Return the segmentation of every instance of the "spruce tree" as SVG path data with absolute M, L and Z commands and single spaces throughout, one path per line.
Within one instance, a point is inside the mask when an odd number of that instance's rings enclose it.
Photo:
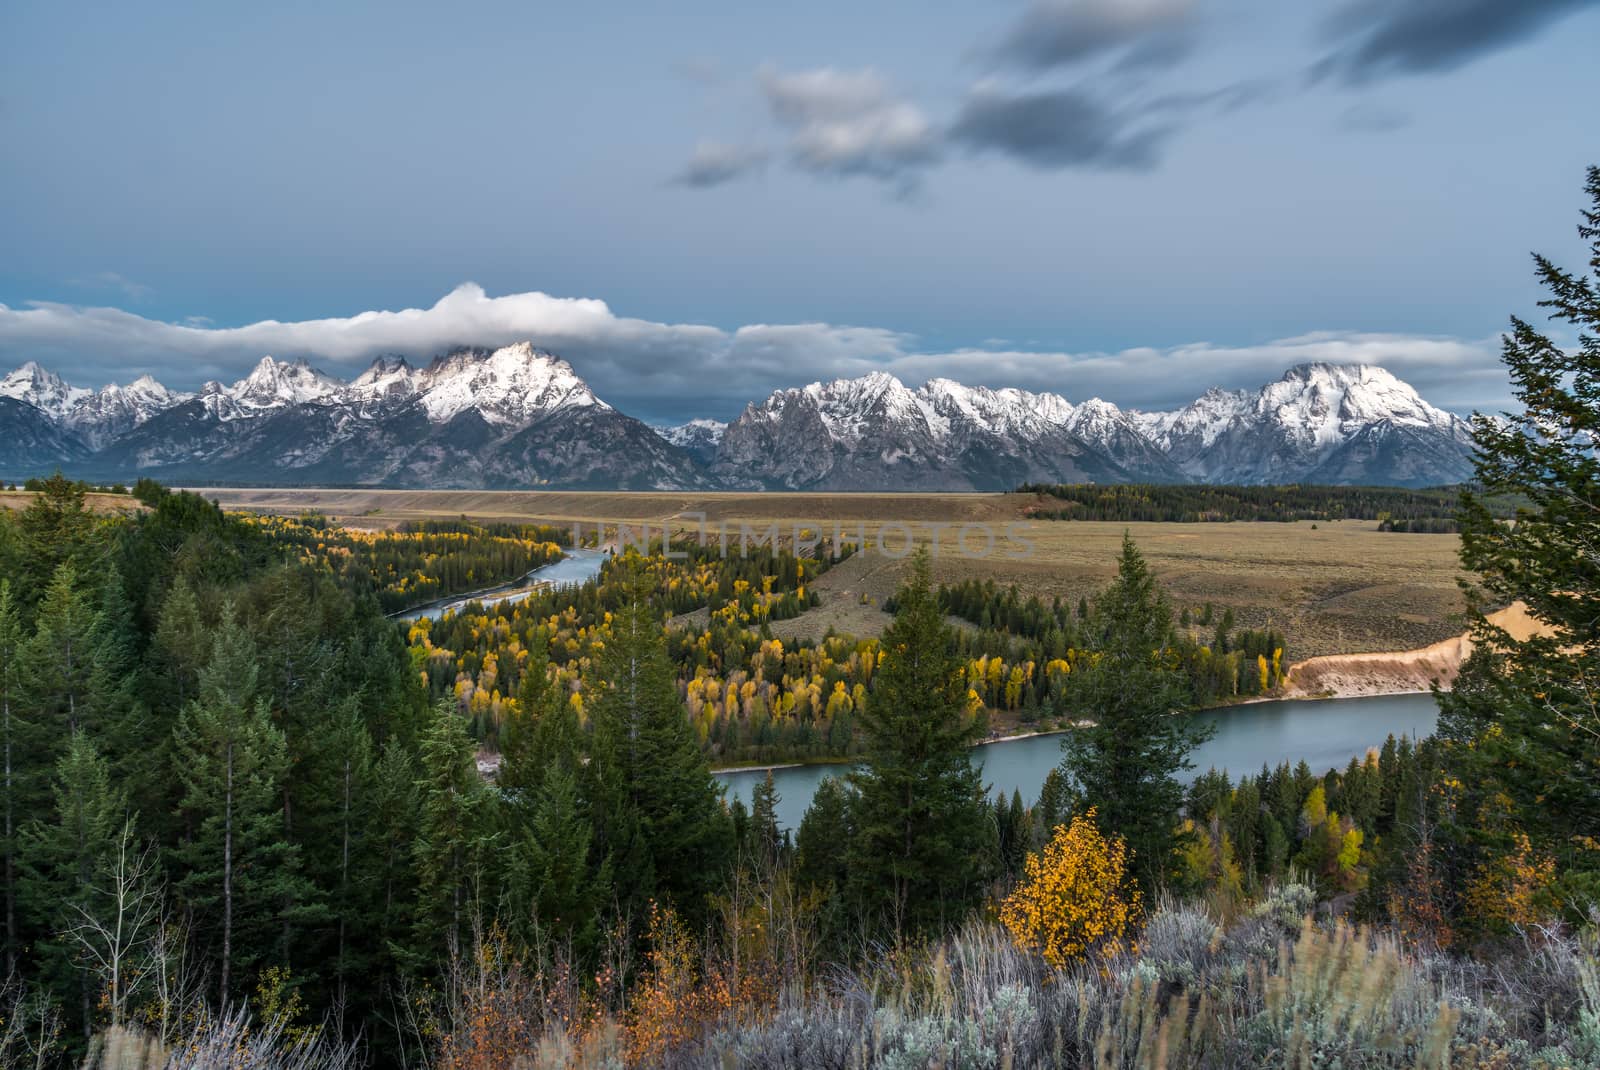
M 287 763 L 286 744 L 264 700 L 258 699 L 255 646 L 229 604 L 223 610 L 209 663 L 201 673 L 198 698 L 185 707 L 174 730 L 174 757 L 182 792 L 180 814 L 188 832 L 174 853 L 181 870 L 175 886 L 203 928 L 218 940 L 219 997 L 225 1005 L 235 996 L 242 973 L 266 960 L 280 939 L 283 903 L 303 898 L 305 890 L 297 853 L 284 837 L 278 791 Z
M 77 918 L 77 912 L 91 908 L 96 880 L 126 818 L 126 798 L 113 784 L 109 765 L 82 731 L 74 733 L 56 767 L 51 815 L 33 820 L 24 828 L 21 845 L 23 888 L 39 943 L 40 973 L 49 987 L 58 992 L 75 994 L 71 1009 L 86 1038 L 92 1032 L 94 985 L 88 964 L 81 960 L 82 946 L 64 932 Z
M 518 811 L 524 818 L 512 846 L 512 869 L 516 887 L 510 899 L 512 923 L 526 925 L 526 935 L 553 936 L 564 941 L 581 958 L 586 958 L 597 944 L 599 912 L 611 894 L 609 868 L 593 859 L 594 828 L 573 770 L 560 764 L 551 768 L 535 790 L 527 806 Z
M 762 781 L 754 787 L 752 794 L 749 829 L 744 838 L 747 854 L 761 872 L 771 872 L 778 862 L 784 843 L 777 823 L 776 808 L 781 798 L 776 789 L 772 772 L 768 770 Z
M 589 796 L 595 808 L 602 848 L 609 859 L 618 892 L 632 916 L 640 917 L 650 896 L 665 900 L 694 921 L 706 915 L 707 897 L 721 880 L 732 854 L 732 829 L 720 801 L 721 788 L 711 774 L 680 700 L 660 625 L 636 590 L 628 603 L 614 614 L 605 649 L 592 676 L 590 713 L 593 730 L 593 754 L 588 766 Z
M 7 975 L 14 973 L 19 945 L 17 910 L 17 835 L 20 816 L 27 812 L 28 793 L 24 790 L 22 696 L 24 637 L 17 607 L 9 580 L 0 579 L 0 792 L 4 793 L 0 801 L 0 851 L 3 855 L 0 878 L 4 883 L 4 955 Z
M 37 609 L 35 629 L 24 655 L 32 704 L 39 727 L 57 729 L 64 739 L 89 724 L 93 704 L 97 642 L 101 635 L 98 616 L 89 592 L 81 587 L 76 567 L 69 560 L 56 567 Z
M 514 934 L 525 939 L 553 936 L 569 943 L 580 957 L 588 955 L 597 940 L 599 910 L 611 895 L 609 871 L 596 855 L 594 822 L 580 782 L 584 769 L 584 739 L 574 707 L 564 700 L 548 678 L 548 661 L 541 637 L 523 670 L 516 709 L 506 726 L 501 766 L 497 779 L 505 794 L 511 870 L 505 897 Z
M 410 861 L 419 823 L 419 806 L 416 787 L 419 777 L 416 762 L 410 750 L 397 739 L 391 738 L 378 754 L 371 777 L 370 818 L 372 885 L 374 921 L 370 941 L 386 955 L 405 951 L 414 933 L 413 917 L 417 902 L 415 870 Z
M 1515 316 L 1501 349 L 1520 410 L 1496 420 L 1479 414 L 1473 424 L 1478 488 L 1461 495 L 1461 563 L 1479 577 L 1471 610 L 1475 650 L 1449 693 L 1441 695 L 1440 735 L 1450 742 L 1448 765 L 1469 792 L 1463 819 L 1472 824 L 1481 805 L 1493 795 L 1509 799 L 1515 824 L 1558 862 L 1569 888 L 1568 901 L 1591 900 L 1600 892 L 1600 862 L 1592 846 L 1600 836 L 1600 600 L 1600 454 L 1595 447 L 1600 438 L 1600 166 L 1587 172 L 1588 209 L 1582 213 L 1579 235 L 1589 246 L 1589 275 L 1575 274 L 1536 254 L 1536 273 L 1548 297 L 1540 303 L 1577 344 L 1565 344 Z M 1519 640 L 1485 618 L 1488 604 L 1521 601 L 1546 633 Z M 1485 852 L 1501 849 L 1496 830 L 1480 827 L 1464 830 Z M 1513 522 L 1498 520 L 1488 505 L 1498 495 L 1519 502 Z
M 851 897 L 869 926 L 899 938 L 928 933 L 959 920 L 981 897 L 989 872 L 988 847 L 992 839 L 981 775 L 970 760 L 969 748 L 976 740 L 979 728 L 965 708 L 966 686 L 953 635 L 930 584 L 928 554 L 924 548 L 913 558 L 910 578 L 896 595 L 896 616 L 881 638 L 882 663 L 877 670 L 872 698 L 861 718 L 865 767 L 849 776 L 857 795 L 852 808 L 856 833 L 849 847 Z
M 421 740 L 416 790 L 420 798 L 417 835 L 412 853 L 418 882 L 416 922 L 418 949 L 444 950 L 453 958 L 461 952 L 472 906 L 484 871 L 484 860 L 492 845 L 492 797 L 476 772 L 475 745 L 450 700 L 439 702 Z
M 1130 537 L 1125 534 L 1116 580 L 1096 598 L 1087 627 L 1093 655 L 1080 660 L 1070 676 L 1067 696 L 1074 718 L 1093 722 L 1064 735 L 1062 768 L 1073 787 L 1079 813 L 1095 807 L 1099 827 L 1123 838 L 1132 854 L 1131 867 L 1148 893 L 1161 883 L 1172 865 L 1183 789 L 1177 775 L 1192 767 L 1188 756 L 1208 735 L 1181 711 L 1188 701 L 1187 681 L 1177 664 L 1171 607 Z

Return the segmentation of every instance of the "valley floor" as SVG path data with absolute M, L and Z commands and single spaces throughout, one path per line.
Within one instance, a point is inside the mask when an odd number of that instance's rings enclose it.
M 887 544 L 888 551 L 859 554 L 821 576 L 814 586 L 823 604 L 773 628 L 780 637 L 821 636 L 829 630 L 858 635 L 877 635 L 889 618 L 881 609 L 902 580 L 906 539 L 941 542 L 933 564 L 936 584 L 976 577 L 1070 604 L 1101 589 L 1113 574 L 1121 535 L 1130 532 L 1178 608 L 1232 610 L 1240 627 L 1273 626 L 1287 635 L 1291 662 L 1322 656 L 1410 651 L 1456 638 L 1464 631 L 1456 535 L 1384 533 L 1375 521 L 1178 523 L 1032 520 L 1041 502 L 1032 494 L 853 494 L 344 490 L 238 488 L 201 491 L 228 508 L 289 515 L 316 509 L 355 527 L 388 527 L 406 520 L 467 515 L 477 519 L 579 523 L 587 533 L 604 524 L 611 538 L 620 522 L 693 537 L 704 527 L 711 541 L 726 531 L 732 553 L 744 526 L 757 538 L 776 522 L 784 539 L 796 528 Z M 979 557 L 993 532 L 993 551 Z

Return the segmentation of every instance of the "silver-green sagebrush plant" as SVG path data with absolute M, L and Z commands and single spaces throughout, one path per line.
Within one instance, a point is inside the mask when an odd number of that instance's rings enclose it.
M 1135 949 L 1110 959 L 1057 972 L 1015 946 L 993 924 L 973 923 L 914 964 L 892 959 L 874 969 L 838 974 L 828 983 L 789 989 L 776 1010 L 758 1021 L 725 1023 L 694 1046 L 669 1053 L 661 1064 L 674 1068 L 892 1070 L 1022 1070 L 1035 1067 L 1081 1070 L 1204 1070 L 1263 1067 L 1297 1070 L 1600 1070 L 1600 965 L 1593 938 L 1554 930 L 1531 932 L 1495 962 L 1469 960 L 1404 945 L 1394 934 L 1309 915 L 1310 893 L 1293 884 L 1274 891 L 1253 914 L 1225 930 L 1193 904 L 1164 903 L 1150 916 Z

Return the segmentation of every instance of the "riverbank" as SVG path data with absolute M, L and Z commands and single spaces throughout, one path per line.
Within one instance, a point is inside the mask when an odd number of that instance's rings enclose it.
M 1330 655 L 1312 658 L 1291 664 L 1276 698 L 1345 698 L 1427 693 L 1436 685 L 1448 691 L 1475 646 L 1469 634 L 1465 634 L 1414 650 Z M 1543 624 L 1530 616 L 1524 603 L 1518 602 L 1489 615 L 1489 620 L 1519 641 L 1548 631 Z

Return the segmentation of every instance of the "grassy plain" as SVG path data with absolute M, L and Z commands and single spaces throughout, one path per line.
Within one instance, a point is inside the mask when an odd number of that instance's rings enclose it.
M 1275 625 L 1288 635 L 1291 660 L 1326 654 L 1413 649 L 1462 633 L 1457 536 L 1379 533 L 1375 521 L 1181 524 L 1035 520 L 1039 498 L 1016 494 L 828 494 L 521 492 L 365 490 L 207 489 L 201 492 L 229 508 L 289 514 L 316 509 L 355 526 L 383 527 L 409 519 L 466 515 L 479 519 L 605 524 L 612 535 L 618 522 L 694 535 L 702 512 L 711 540 L 722 530 L 736 547 L 742 524 L 759 533 L 775 522 L 785 534 L 796 526 L 886 542 L 891 553 L 901 552 L 907 541 L 941 540 L 933 571 L 939 583 L 974 577 L 1072 603 L 1102 587 L 1112 574 L 1123 530 L 1130 532 L 1178 606 L 1232 608 L 1239 625 Z M 887 620 L 880 607 L 900 583 L 904 560 L 872 550 L 837 566 L 815 583 L 823 605 L 774 629 L 781 635 L 821 635 L 829 629 L 856 634 L 875 634 Z M 961 525 L 987 525 L 995 537 L 988 556 L 982 527 L 967 528 L 964 550 L 959 544 Z

